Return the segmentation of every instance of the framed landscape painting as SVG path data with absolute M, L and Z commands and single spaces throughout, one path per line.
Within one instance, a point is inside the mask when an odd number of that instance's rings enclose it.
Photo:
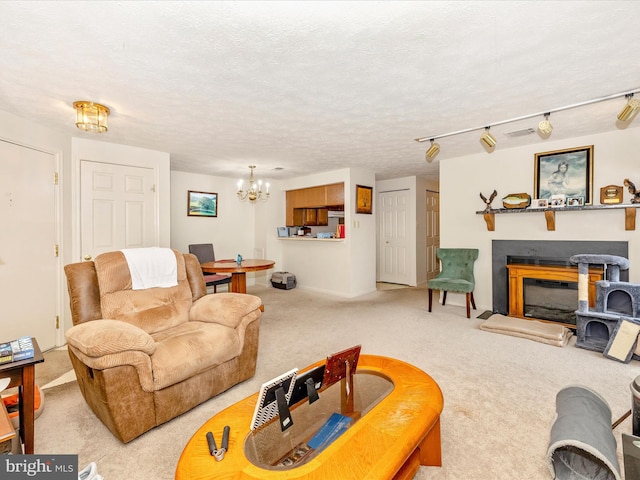
M 592 205 L 593 175 L 593 145 L 535 154 L 534 159 L 534 198 L 551 200 L 555 195 L 564 195 L 569 198 L 582 197 L 584 201 L 583 205 Z
M 188 216 L 211 217 L 217 217 L 218 208 L 217 201 L 217 193 L 193 191 L 189 190 L 188 193 Z

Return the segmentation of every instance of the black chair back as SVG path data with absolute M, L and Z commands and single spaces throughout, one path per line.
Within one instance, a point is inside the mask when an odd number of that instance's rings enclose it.
M 190 244 L 188 247 L 190 253 L 196 255 L 200 263 L 211 262 L 215 261 L 215 258 L 213 246 L 210 242 L 206 244 Z

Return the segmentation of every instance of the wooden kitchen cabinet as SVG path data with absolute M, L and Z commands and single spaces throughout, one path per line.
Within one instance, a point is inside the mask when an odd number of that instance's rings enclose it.
M 317 209 L 313 208 L 305 208 L 304 210 L 303 208 L 304 214 L 304 221 L 303 225 L 306 226 L 314 226 L 318 225 L 317 220 Z
M 328 225 L 328 208 L 295 208 L 293 215 L 293 221 L 295 225 L 312 226 L 324 226 Z
M 297 226 L 304 225 L 313 226 L 320 225 L 324 226 L 328 225 L 328 207 L 344 207 L 344 183 L 337 183 L 335 184 L 326 185 L 294 190 L 290 190 L 286 192 L 286 226 Z
M 326 185 L 326 206 L 339 206 L 344 205 L 344 183 L 339 183 L 337 184 Z
M 326 197 L 326 192 L 324 186 L 315 187 L 297 190 L 297 195 L 295 200 L 296 208 L 312 208 L 326 205 L 325 201 Z
M 328 208 L 318 208 L 317 210 L 316 208 L 317 220 L 317 225 L 320 226 L 327 226 L 328 224 Z

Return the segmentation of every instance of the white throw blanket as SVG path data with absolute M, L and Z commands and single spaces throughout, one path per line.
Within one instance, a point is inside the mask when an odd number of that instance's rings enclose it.
M 174 251 L 170 248 L 150 247 L 148 248 L 125 249 L 121 250 L 127 261 L 131 276 L 133 290 L 138 290 L 157 287 L 161 287 L 166 288 L 178 285 L 177 278 L 177 263 Z

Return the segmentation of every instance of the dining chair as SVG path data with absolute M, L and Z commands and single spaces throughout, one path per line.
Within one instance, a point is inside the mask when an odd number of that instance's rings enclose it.
M 441 270 L 439 274 L 428 282 L 428 311 L 432 312 L 432 290 L 439 290 L 443 292 L 443 300 L 442 304 L 445 305 L 447 293 L 449 291 L 466 294 L 466 312 L 467 318 L 470 318 L 470 304 L 476 309 L 475 301 L 473 295 L 473 291 L 475 286 L 474 269 L 475 260 L 478 258 L 479 249 L 445 248 L 438 248 L 435 253 L 440 260 L 441 266 Z
M 191 244 L 188 246 L 189 252 L 193 254 L 197 257 L 200 264 L 208 262 L 215 262 L 215 257 L 213 244 L 209 243 L 204 244 Z M 214 273 L 203 273 L 206 287 L 213 286 L 214 290 L 214 293 L 217 293 L 217 286 L 219 285 L 231 283 L 232 276 Z

